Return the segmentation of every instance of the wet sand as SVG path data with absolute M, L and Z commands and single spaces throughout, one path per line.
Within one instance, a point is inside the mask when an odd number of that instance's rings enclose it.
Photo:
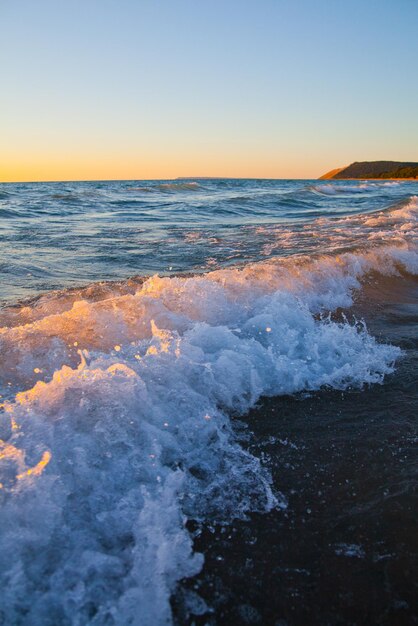
M 401 346 L 405 352 L 395 373 L 382 386 L 376 385 L 364 390 L 325 391 L 307 396 L 266 399 L 244 419 L 252 434 L 247 444 L 252 453 L 260 457 L 273 475 L 274 487 L 285 495 L 289 504 L 285 511 L 276 510 L 266 515 L 253 515 L 249 520 L 226 527 L 204 528 L 195 540 L 195 548 L 205 553 L 205 564 L 201 573 L 183 585 L 173 602 L 178 624 L 214 625 L 259 624 L 263 626 L 385 624 L 407 625 L 418 623 L 418 523 L 416 489 L 418 474 L 417 442 L 418 382 L 418 282 L 411 279 L 397 289 L 394 281 L 374 288 L 372 279 L 352 311 L 364 315 L 373 334 Z M 197 592 L 210 609 L 199 616 L 191 615 L 187 608 L 193 603 L 188 590 Z M 375 307 L 373 290 L 379 293 L 380 305 Z

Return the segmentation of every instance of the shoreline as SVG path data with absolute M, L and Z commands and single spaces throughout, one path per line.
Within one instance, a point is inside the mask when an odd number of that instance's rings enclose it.
M 240 418 L 251 434 L 249 448 L 260 456 L 272 475 L 274 489 L 287 497 L 288 507 L 263 514 L 251 513 L 247 521 L 235 521 L 228 525 L 197 528 L 194 549 L 205 554 L 205 562 L 199 574 L 181 582 L 171 601 L 177 621 L 186 626 L 227 625 L 234 623 L 320 626 L 325 622 L 335 624 L 370 623 L 407 625 L 413 623 L 415 591 L 413 581 L 417 570 L 415 526 L 411 513 L 415 502 L 414 438 L 416 430 L 413 419 L 418 400 L 414 385 L 418 363 L 414 337 L 414 322 L 408 316 L 418 308 L 418 288 L 412 279 L 396 297 L 386 291 L 380 302 L 381 290 L 374 291 L 373 286 L 354 303 L 351 312 L 365 318 L 374 335 L 401 346 L 405 352 L 396 369 L 383 383 L 343 391 L 324 389 L 316 392 L 261 398 L 257 406 Z M 199 617 L 188 614 L 187 593 L 203 598 L 202 613 Z M 258 582 L 249 587 L 248 579 Z

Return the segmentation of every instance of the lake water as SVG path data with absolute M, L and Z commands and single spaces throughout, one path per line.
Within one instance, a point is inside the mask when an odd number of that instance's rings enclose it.
M 0 184 L 0 460 L 0 616 L 5 624 L 202 624 L 410 623 L 414 616 L 414 573 L 417 567 L 413 493 L 416 482 L 418 266 L 417 239 L 418 183 L 390 181 L 199 180 Z

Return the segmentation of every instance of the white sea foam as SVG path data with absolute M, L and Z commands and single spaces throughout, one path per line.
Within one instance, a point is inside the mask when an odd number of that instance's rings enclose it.
M 316 191 L 328 195 L 362 193 L 369 191 L 374 191 L 383 188 L 398 186 L 400 183 L 396 181 L 378 182 L 368 182 L 353 184 L 349 184 L 345 183 L 341 184 L 335 183 L 327 183 L 315 185 L 311 188 Z
M 390 274 L 418 269 L 416 251 L 404 240 L 395 244 L 335 256 L 270 261 L 193 277 L 151 278 L 128 294 L 119 288 L 102 299 L 56 299 L 49 297 L 15 314 L 12 325 L 5 324 L 0 332 L 0 376 L 4 383 L 4 394 L 17 393 L 4 404 L 0 425 L 1 510 L 0 515 L 0 584 L 4 622 L 9 624 L 116 624 L 155 625 L 171 623 L 170 595 L 181 578 L 193 575 L 202 567 L 202 556 L 193 553 L 192 540 L 185 526 L 186 517 L 202 521 L 223 522 L 255 512 L 286 506 L 284 498 L 272 488 L 267 470 L 239 444 L 232 430 L 232 415 L 247 412 L 262 395 L 277 395 L 330 387 L 338 389 L 380 382 L 393 370 L 400 349 L 376 342 L 363 325 L 331 321 L 326 312 L 350 305 L 364 275 L 372 270 Z M 415 207 L 413 198 L 410 207 L 386 214 L 385 220 L 410 220 Z

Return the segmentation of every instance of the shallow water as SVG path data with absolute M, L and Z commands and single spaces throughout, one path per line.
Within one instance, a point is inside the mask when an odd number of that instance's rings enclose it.
M 383 616 L 411 619 L 413 587 L 401 569 L 412 570 L 411 489 L 415 479 L 413 449 L 416 438 L 416 304 L 418 183 L 403 182 L 201 180 L 1 185 L 0 393 L 4 402 L 0 416 L 0 553 L 1 610 L 5 624 L 166 624 L 196 619 L 206 623 L 304 623 L 308 611 L 315 623 L 371 623 Z M 343 589 L 347 558 L 360 563 L 364 583 L 373 589 L 375 604 L 371 608 L 351 578 Z M 384 593 L 380 593 L 379 542 L 391 549 Z M 385 492 L 405 494 L 393 516 Z M 307 587 L 291 568 L 310 571 Z M 242 601 L 250 575 L 256 591 Z M 269 571 L 278 574 L 276 601 Z M 318 592 L 341 598 L 318 601 Z M 292 561 L 297 544 L 300 567 Z M 361 480 L 367 467 L 369 480 Z

